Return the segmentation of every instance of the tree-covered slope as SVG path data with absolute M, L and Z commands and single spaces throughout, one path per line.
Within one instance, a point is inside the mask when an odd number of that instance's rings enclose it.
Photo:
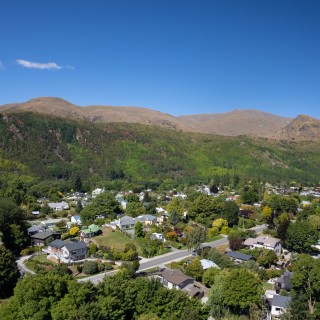
M 178 132 L 161 128 L 127 123 L 94 124 L 89 122 L 70 120 L 27 112 L 13 114 L 0 114 L 0 169 L 2 175 L 25 175 L 43 180 L 54 179 L 72 180 L 76 177 L 93 181 L 100 180 L 121 179 L 133 182 L 152 181 L 159 184 L 166 179 L 195 182 L 206 182 L 218 176 L 223 183 L 235 182 L 239 177 L 249 179 L 255 178 L 271 182 L 296 180 L 305 183 L 318 182 L 320 154 L 320 144 L 313 142 L 296 143 L 245 137 L 228 137 Z

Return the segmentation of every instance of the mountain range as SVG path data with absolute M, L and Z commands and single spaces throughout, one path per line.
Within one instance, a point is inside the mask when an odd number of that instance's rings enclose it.
M 88 120 L 93 123 L 109 123 L 114 122 L 135 123 L 160 127 L 185 132 L 192 132 L 228 136 L 248 136 L 270 138 L 279 140 L 312 141 L 320 140 L 320 120 L 304 115 L 300 115 L 295 118 L 284 117 L 256 110 L 235 110 L 225 113 L 184 115 L 176 117 L 162 112 L 146 108 L 137 107 L 93 106 L 80 107 L 73 104 L 60 98 L 46 97 L 42 97 L 29 100 L 28 102 L 7 104 L 0 106 L 0 112 L 4 113 L 21 112 L 27 111 L 57 116 L 62 118 L 78 120 Z

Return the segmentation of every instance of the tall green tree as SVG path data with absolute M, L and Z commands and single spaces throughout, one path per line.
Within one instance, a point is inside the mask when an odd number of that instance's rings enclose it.
M 292 289 L 292 301 L 291 306 L 293 318 L 294 320 L 307 319 L 320 319 L 320 276 L 319 278 L 320 270 L 320 260 L 314 259 L 309 255 L 306 254 L 298 255 L 297 259 L 292 266 L 293 276 L 291 280 Z
M 293 223 L 288 227 L 286 237 L 286 244 L 295 251 L 301 253 L 308 253 L 312 251 L 312 245 L 316 244 L 318 240 L 318 234 L 314 227 L 310 223 L 302 221 L 298 221 Z
M 0 245 L 0 289 L 1 287 L 0 294 L 0 298 L 6 298 L 11 296 L 13 292 L 13 290 L 20 276 L 20 273 L 17 264 L 13 255 L 9 250 L 4 247 L 5 246 Z

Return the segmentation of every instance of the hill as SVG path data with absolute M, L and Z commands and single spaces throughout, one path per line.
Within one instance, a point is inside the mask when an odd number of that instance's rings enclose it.
M 44 97 L 33 99 L 23 103 L 17 103 L 0 106 L 0 112 L 23 112 L 28 111 L 40 113 L 57 116 L 68 119 L 86 119 L 92 122 L 99 122 L 108 123 L 115 122 L 134 123 L 158 126 L 179 131 L 193 131 L 193 128 L 177 119 L 173 116 L 157 111 L 145 108 L 133 107 L 92 106 L 80 107 L 70 103 L 60 98 Z
M 28 111 L 47 114 L 69 119 L 85 119 L 94 122 L 109 123 L 113 122 L 136 123 L 172 129 L 177 131 L 207 133 L 216 135 L 235 136 L 244 135 L 262 137 L 271 137 L 278 131 L 286 126 L 292 119 L 278 116 L 260 111 L 256 110 L 235 110 L 230 112 L 215 114 L 186 115 L 177 117 L 158 111 L 145 108 L 133 107 L 92 106 L 82 107 L 77 106 L 59 98 L 44 97 L 33 99 L 23 103 L 19 103 L 4 105 L 0 107 L 0 112 L 23 112 Z
M 283 140 L 306 141 L 320 141 L 320 120 L 304 115 L 300 115 L 296 118 L 292 122 L 282 129 L 276 132 L 274 138 Z
M 318 182 L 318 164 L 320 160 L 320 142 L 306 142 L 302 143 L 243 137 L 229 137 L 179 132 L 157 127 L 124 123 L 93 123 L 86 120 L 75 120 L 28 112 L 0 114 L 0 191 L 8 192 L 18 186 L 25 190 L 36 184 L 31 190 L 36 193 L 51 186 L 54 181 L 70 190 L 79 177 L 88 189 L 92 186 L 114 183 L 130 185 L 136 183 L 152 188 L 162 185 L 166 190 L 182 183 L 208 183 L 211 179 L 224 185 L 235 185 L 242 179 L 249 180 L 253 179 L 278 183 L 295 180 L 305 184 Z
M 292 119 L 271 114 L 256 110 L 232 110 L 234 111 L 217 114 L 210 114 L 188 115 L 177 117 L 183 122 L 197 128 L 199 132 L 213 134 L 231 136 L 247 135 L 261 137 L 270 137 L 277 131 L 283 128 L 292 121 Z

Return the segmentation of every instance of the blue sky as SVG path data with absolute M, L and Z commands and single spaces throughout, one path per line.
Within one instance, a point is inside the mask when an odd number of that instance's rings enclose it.
M 22 102 L 38 96 L 51 96 L 60 97 L 80 106 L 91 105 L 139 106 L 158 110 L 175 115 L 224 112 L 236 109 L 257 109 L 276 114 L 293 117 L 299 114 L 306 114 L 320 119 L 320 0 L 84 0 L 19 0 L 11 0 L 0 3 L 0 105 L 13 102 Z

